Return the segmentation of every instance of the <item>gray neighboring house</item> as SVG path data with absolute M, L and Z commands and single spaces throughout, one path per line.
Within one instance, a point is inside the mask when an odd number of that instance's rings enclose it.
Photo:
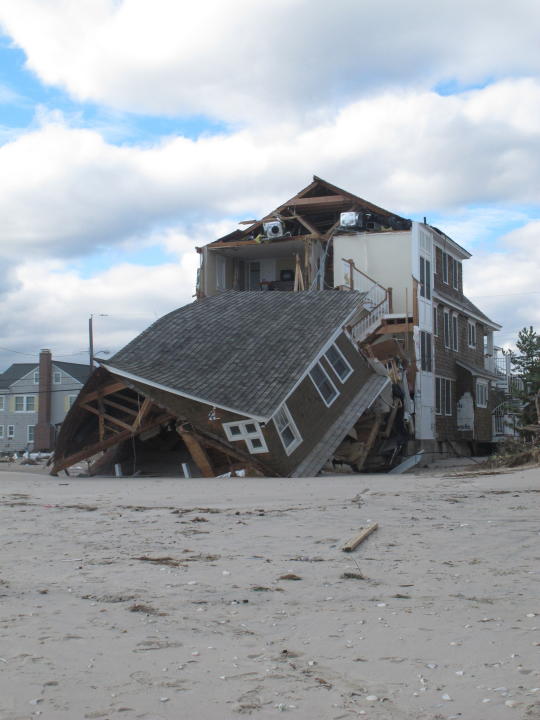
M 24 450 L 53 450 L 57 431 L 89 375 L 89 366 L 80 364 L 53 360 L 49 349 L 40 351 L 39 361 L 32 363 L 14 363 L 0 375 L 0 453 L 9 453 Z

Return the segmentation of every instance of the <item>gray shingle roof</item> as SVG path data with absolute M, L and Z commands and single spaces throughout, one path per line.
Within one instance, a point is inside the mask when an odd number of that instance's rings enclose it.
M 32 363 L 13 363 L 4 373 L 0 374 L 0 389 L 9 388 L 12 384 L 32 371 L 39 371 L 39 361 Z M 67 373 L 82 384 L 86 383 L 89 373 L 89 366 L 77 363 L 58 361 L 53 359 L 53 364 Z
M 89 365 L 85 365 L 85 364 L 57 361 L 53 359 L 53 364 L 71 376 L 82 384 L 86 382 L 90 373 Z
M 308 368 L 324 345 L 358 307 L 362 298 L 362 293 L 335 291 L 269 292 L 228 291 L 219 295 L 203 299 L 178 309 L 161 318 L 110 359 L 102 363 L 112 371 L 116 369 L 210 404 L 263 418 L 270 417 Z

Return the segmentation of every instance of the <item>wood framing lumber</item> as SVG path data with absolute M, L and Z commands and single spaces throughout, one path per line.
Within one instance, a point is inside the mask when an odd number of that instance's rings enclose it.
M 311 207 L 315 206 L 328 207 L 343 205 L 348 200 L 342 195 L 329 195 L 325 196 L 305 197 L 296 197 L 287 202 L 286 205 L 280 207 L 279 209 L 287 207 Z
M 362 452 L 360 456 L 356 462 L 357 471 L 361 470 L 374 443 L 377 437 L 380 427 L 382 423 L 382 414 L 377 414 L 374 421 Z
M 143 402 L 137 415 L 134 421 L 133 427 L 135 431 L 140 425 L 142 421 L 149 411 L 151 407 L 153 402 L 151 398 L 146 397 Z
M 182 426 L 178 426 L 177 431 L 185 444 L 194 462 L 202 473 L 204 477 L 215 477 L 216 475 L 210 459 L 203 446 L 199 441 L 198 437 L 192 432 L 187 430 Z
M 412 332 L 414 327 L 414 323 L 402 322 L 404 323 L 395 323 L 383 325 L 378 328 L 375 333 L 377 335 L 381 335 L 397 333 L 407 333 Z
M 378 523 L 374 523 L 363 530 L 356 536 L 352 538 L 343 545 L 342 550 L 345 552 L 351 552 L 355 550 L 362 542 L 378 528 Z
M 100 401 L 105 404 L 120 410 L 126 413 L 135 417 L 137 416 L 139 411 L 132 408 L 129 408 L 115 401 L 111 400 L 107 397 Z
M 96 408 L 86 403 L 81 403 L 80 407 L 100 417 L 100 416 L 112 423 L 116 424 L 123 428 L 127 430 L 133 430 L 133 426 L 117 418 L 106 413 L 102 413 Z
M 120 380 L 103 387 L 96 391 L 91 392 L 84 395 L 77 400 L 79 404 L 83 403 L 87 403 L 126 388 L 127 386 L 125 382 Z
M 192 429 L 192 433 L 206 446 L 215 449 L 239 462 L 241 467 L 251 466 L 264 476 L 269 477 L 276 476 L 273 471 L 258 460 L 256 460 L 250 455 L 231 445 L 227 442 L 216 436 L 209 437 L 207 433 L 203 434 Z
M 71 455 L 55 461 L 50 473 L 52 475 L 57 475 L 60 471 L 73 465 L 115 445 L 125 439 L 170 421 L 174 416 L 169 413 L 165 413 L 149 421 L 143 425 L 136 434 L 130 429 L 121 432 L 100 442 L 95 443 Z

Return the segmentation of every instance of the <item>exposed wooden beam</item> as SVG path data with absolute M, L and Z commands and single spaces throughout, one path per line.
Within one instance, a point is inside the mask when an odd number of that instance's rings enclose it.
M 375 335 L 382 335 L 396 333 L 407 333 L 412 331 L 414 327 L 414 323 L 405 323 L 386 324 L 379 327 L 376 331 Z
M 203 446 L 199 441 L 198 437 L 192 432 L 186 429 L 185 426 L 178 426 L 177 431 L 185 444 L 194 462 L 202 473 L 204 477 L 215 477 L 216 474 L 211 463 L 210 459 Z
M 127 387 L 125 381 L 115 381 L 115 382 L 105 386 L 100 389 L 96 391 L 91 392 L 84 395 L 78 399 L 79 404 L 83 403 L 87 403 L 126 388 Z
M 60 471 L 73 465 L 115 445 L 123 440 L 133 436 L 134 432 L 130 429 L 121 432 L 98 443 L 94 443 L 79 451 L 61 459 L 57 463 L 55 460 L 50 475 L 57 475 Z M 136 435 L 168 422 L 175 417 L 169 413 L 165 413 L 153 419 L 142 425 Z
M 133 423 L 133 429 L 136 430 L 140 425 L 145 416 L 147 415 L 153 403 L 152 398 L 146 397 L 143 402 L 139 411 Z
M 327 195 L 329 196 L 309 197 L 296 197 L 287 202 L 287 204 L 278 209 L 281 209 L 287 207 L 318 207 L 316 206 L 325 207 L 335 207 L 351 201 L 343 195 Z
M 129 408 L 119 403 L 108 398 L 103 398 L 102 401 L 105 404 L 120 410 L 135 417 L 138 415 L 138 410 L 132 409 L 134 408 Z
M 80 403 L 80 407 L 98 416 L 102 416 L 106 420 L 120 426 L 127 430 L 133 430 L 133 426 L 117 418 L 106 413 L 102 413 L 96 408 L 86 403 Z

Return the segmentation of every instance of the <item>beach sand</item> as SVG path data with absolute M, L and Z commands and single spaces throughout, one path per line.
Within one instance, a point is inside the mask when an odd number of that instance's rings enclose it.
M 344 720 L 354 718 L 497 720 L 501 718 L 540 719 L 540 470 L 536 468 L 491 475 L 365 475 L 292 479 L 54 478 L 38 473 L 1 469 L 0 483 L 0 720 L 116 718 L 151 720 L 252 718 L 262 720 L 288 713 L 293 718 Z M 374 521 L 380 526 L 354 553 L 343 553 L 342 544 Z

